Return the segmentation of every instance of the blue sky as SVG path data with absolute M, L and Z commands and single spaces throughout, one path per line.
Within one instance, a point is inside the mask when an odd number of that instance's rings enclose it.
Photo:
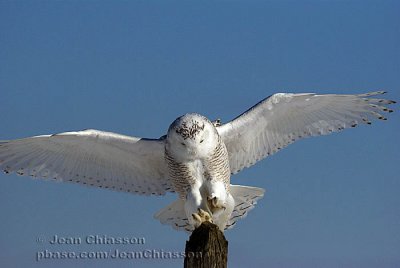
M 212 119 L 230 120 L 263 98 L 277 92 L 358 93 L 383 89 L 389 91 L 388 98 L 400 100 L 400 5 L 398 1 L 201 1 L 5 1 L 0 2 L 0 139 L 9 139 L 81 129 L 92 128 L 141 137 L 157 138 L 164 135 L 170 123 L 178 116 L 188 112 L 198 112 Z M 265 196 L 247 218 L 226 234 L 229 244 L 229 267 L 400 267 L 400 179 L 398 132 L 400 128 L 398 112 L 390 115 L 388 122 L 378 122 L 334 135 L 301 141 L 231 178 L 233 183 L 267 188 Z M 187 235 L 162 225 L 152 218 L 154 213 L 174 200 L 174 194 L 163 197 L 145 197 L 61 183 L 56 183 L 0 174 L 0 258 L 2 267 L 107 267 L 114 265 L 125 267 L 180 267 L 183 260 L 34 260 L 38 251 L 99 251 L 117 248 L 122 251 L 154 250 L 183 251 Z M 121 246 L 95 245 L 54 246 L 47 242 L 54 235 L 85 237 L 92 234 L 116 236 L 146 237 L 146 245 Z

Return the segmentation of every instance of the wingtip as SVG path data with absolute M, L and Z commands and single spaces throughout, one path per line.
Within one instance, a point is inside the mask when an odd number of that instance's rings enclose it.
M 378 95 L 382 95 L 387 93 L 387 91 L 383 90 L 378 90 L 380 91 L 369 92 L 361 94 L 357 94 L 357 96 L 362 97 L 369 97 Z

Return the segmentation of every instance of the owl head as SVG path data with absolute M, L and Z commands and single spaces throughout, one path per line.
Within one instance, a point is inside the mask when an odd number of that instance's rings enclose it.
M 214 151 L 218 143 L 219 136 L 216 129 L 210 120 L 203 116 L 195 113 L 189 113 L 191 114 L 186 114 L 176 119 L 169 127 L 167 135 L 167 142 L 166 144 L 168 152 L 178 161 L 188 161 L 196 159 L 208 158 Z

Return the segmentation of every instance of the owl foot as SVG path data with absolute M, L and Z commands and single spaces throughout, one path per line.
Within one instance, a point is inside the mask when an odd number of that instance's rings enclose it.
M 207 199 L 208 205 L 211 211 L 211 212 L 215 213 L 214 212 L 219 209 L 223 209 L 225 210 L 226 208 L 222 202 L 216 197 L 208 196 Z
M 199 208 L 197 213 L 193 213 L 192 216 L 195 222 L 195 226 L 196 228 L 200 226 L 202 223 L 207 221 L 212 223 L 212 218 L 210 214 L 202 209 Z

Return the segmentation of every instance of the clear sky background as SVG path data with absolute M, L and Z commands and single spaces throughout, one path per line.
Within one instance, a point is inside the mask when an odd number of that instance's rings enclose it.
M 91 128 L 141 137 L 157 138 L 165 134 L 170 123 L 177 117 L 188 112 L 198 112 L 212 119 L 219 118 L 226 122 L 267 96 L 278 92 L 358 93 L 383 89 L 389 91 L 388 97 L 400 101 L 400 1 L 218 1 L 6 1 L 0 0 L 0 140 Z M 265 196 L 247 218 L 225 233 L 229 243 L 229 267 L 400 267 L 400 179 L 399 112 L 390 115 L 388 122 L 378 122 L 333 135 L 301 141 L 231 178 L 233 183 L 267 188 Z M 145 197 L 70 184 L 33 180 L 29 178 L 0 174 L 0 267 L 104 267 L 183 267 L 182 260 L 51 260 L 35 261 L 37 251 L 106 251 L 117 248 L 122 252 L 150 249 L 182 252 L 188 236 L 154 220 L 153 214 L 177 198 L 171 194 L 164 197 Z M 53 235 L 83 237 L 94 234 L 114 236 L 145 237 L 146 245 L 94 245 L 54 246 L 47 242 Z

